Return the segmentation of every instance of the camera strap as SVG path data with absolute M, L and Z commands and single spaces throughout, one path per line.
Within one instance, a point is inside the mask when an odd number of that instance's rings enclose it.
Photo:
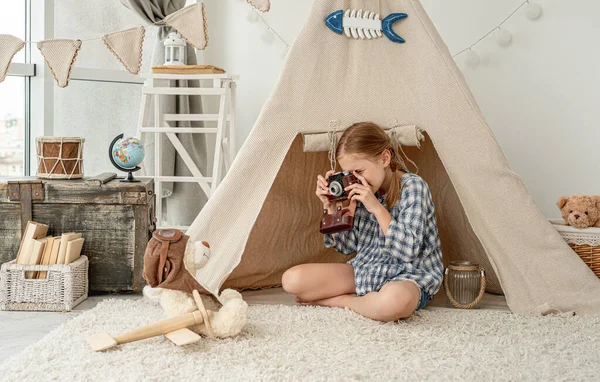
M 336 159 L 336 149 L 338 141 L 338 129 L 341 124 L 339 120 L 330 120 L 329 125 L 329 129 L 328 134 L 330 142 L 330 146 L 328 154 L 332 171 L 335 171 L 337 166 Z

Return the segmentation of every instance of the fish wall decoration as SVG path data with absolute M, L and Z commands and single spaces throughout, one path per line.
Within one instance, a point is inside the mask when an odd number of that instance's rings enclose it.
M 328 28 L 338 34 L 345 33 L 349 38 L 362 39 L 375 39 L 384 36 L 396 43 L 403 43 L 406 41 L 392 29 L 392 25 L 408 16 L 406 13 L 393 13 L 381 20 L 380 15 L 371 11 L 355 10 L 340 10 L 336 11 L 327 16 L 325 22 Z

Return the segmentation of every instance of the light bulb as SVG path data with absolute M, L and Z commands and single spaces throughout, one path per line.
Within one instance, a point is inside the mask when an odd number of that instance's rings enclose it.
M 471 50 L 470 51 L 467 57 L 467 64 L 472 68 L 476 68 L 481 62 L 481 60 L 479 56 L 475 51 Z
M 284 59 L 286 58 L 289 51 L 289 47 L 288 46 L 284 46 L 281 50 L 280 54 L 282 59 Z
M 506 47 L 511 44 L 512 38 L 512 37 L 511 33 L 503 29 L 498 29 L 498 30 L 496 34 L 496 40 L 499 46 Z
M 274 38 L 275 37 L 270 28 L 267 27 L 261 35 L 261 39 L 266 42 L 272 42 Z
M 531 20 L 536 20 L 541 17 L 542 12 L 542 8 L 539 4 L 530 2 L 528 2 L 528 3 L 524 8 L 524 12 L 526 17 Z
M 251 22 L 255 22 L 257 21 L 259 16 L 253 8 L 250 8 L 250 9 L 246 17 L 247 20 Z

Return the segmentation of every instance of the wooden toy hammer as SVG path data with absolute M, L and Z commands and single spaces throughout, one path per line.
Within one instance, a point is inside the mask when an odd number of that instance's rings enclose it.
M 110 336 L 107 332 L 92 335 L 86 338 L 86 341 L 94 351 L 102 351 L 121 344 L 137 341 L 157 336 L 164 335 L 178 346 L 181 346 L 196 342 L 202 337 L 187 328 L 204 323 L 210 338 L 215 338 L 210 321 L 210 314 L 214 312 L 206 310 L 200 296 L 199 291 L 193 290 L 193 297 L 199 310 L 180 316 L 156 322 L 115 337 Z

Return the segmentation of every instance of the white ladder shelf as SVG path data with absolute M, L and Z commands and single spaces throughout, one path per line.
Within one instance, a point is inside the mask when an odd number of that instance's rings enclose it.
M 146 80 L 142 90 L 142 98 L 137 129 L 137 136 L 144 142 L 146 133 L 154 133 L 154 175 L 148 175 L 146 170 L 142 163 L 142 171 L 144 176 L 154 179 L 155 184 L 157 228 L 161 228 L 162 218 L 162 182 L 197 182 L 209 199 L 223 178 L 222 169 L 228 170 L 236 155 L 235 113 L 236 105 L 236 82 L 239 77 L 226 74 L 145 74 Z M 161 112 L 160 101 L 160 95 L 178 95 L 219 96 L 219 114 L 165 114 Z M 176 133 L 216 134 L 215 147 L 212 176 L 208 177 L 202 174 L 176 135 Z M 162 176 L 160 170 L 162 145 L 160 134 L 165 134 L 188 167 L 193 176 L 189 177 L 177 176 Z M 178 122 L 189 121 L 217 122 L 217 128 L 207 127 L 169 127 L 168 122 Z M 169 87 L 170 80 L 200 80 L 200 87 L 193 88 L 181 87 Z M 151 106 L 150 98 L 154 99 L 154 126 L 147 126 L 148 122 L 149 110 Z M 203 80 L 211 80 L 212 87 L 202 87 Z M 169 227 L 185 230 L 190 227 Z

